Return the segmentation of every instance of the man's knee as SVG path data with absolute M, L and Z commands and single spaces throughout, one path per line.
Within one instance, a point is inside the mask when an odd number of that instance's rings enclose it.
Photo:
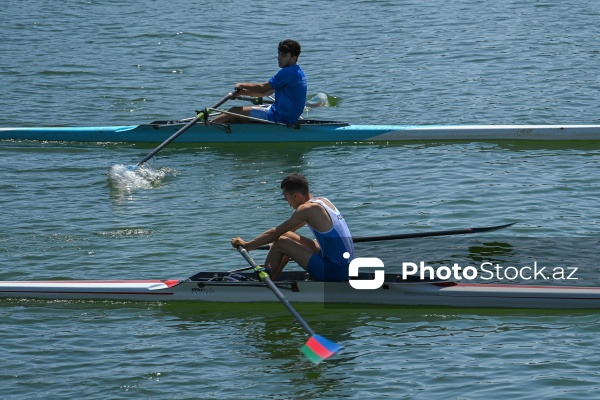
M 239 106 L 234 106 L 229 109 L 229 113 L 230 112 L 238 114 L 242 114 L 243 110 L 243 107 Z
M 277 249 L 279 250 L 283 250 L 290 247 L 291 242 L 295 242 L 296 241 L 287 235 L 287 233 L 281 236 L 272 243 L 272 247 Z

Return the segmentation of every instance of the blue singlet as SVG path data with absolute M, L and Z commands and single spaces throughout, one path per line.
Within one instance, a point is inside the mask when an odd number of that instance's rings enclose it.
M 311 257 L 306 271 L 315 279 L 319 281 L 347 281 L 349 278 L 349 264 L 354 257 L 354 248 L 352 238 L 348 227 L 342 215 L 336 208 L 332 209 L 321 200 L 328 200 L 324 198 L 315 198 L 308 200 L 322 206 L 328 213 L 333 223 L 332 228 L 326 232 L 320 232 L 307 224 L 313 233 L 321 249 L 321 253 L 316 253 Z

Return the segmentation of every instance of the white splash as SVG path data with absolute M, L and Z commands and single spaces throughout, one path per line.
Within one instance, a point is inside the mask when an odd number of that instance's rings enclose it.
M 150 189 L 160 186 L 162 181 L 172 170 L 165 168 L 155 170 L 146 164 L 139 166 L 128 166 L 120 164 L 111 165 L 108 174 L 109 179 L 113 187 L 120 190 L 129 191 L 137 189 Z
M 330 106 L 329 100 L 327 95 L 324 93 L 317 93 L 316 95 L 306 102 L 306 107 L 310 108 L 321 107 L 326 107 Z

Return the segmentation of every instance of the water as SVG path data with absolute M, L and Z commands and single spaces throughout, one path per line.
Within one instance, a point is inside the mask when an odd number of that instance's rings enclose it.
M 2 86 L 0 126 L 137 124 L 157 119 L 183 118 L 223 97 L 237 81 L 264 80 L 276 72 L 276 44 L 284 37 L 296 38 L 304 47 L 299 61 L 308 76 L 310 94 L 324 92 L 341 98 L 337 106 L 311 109 L 309 117 L 367 123 L 432 124 L 457 123 L 599 123 L 598 20 L 600 5 L 592 1 L 497 2 L 335 1 L 310 4 L 229 1 L 195 6 L 182 2 L 133 2 L 53 1 L 4 2 L 0 7 L 0 79 Z M 529 249 L 541 258 L 557 255 L 567 260 L 585 256 L 576 282 L 548 283 L 600 285 L 594 254 L 600 236 L 597 175 L 600 146 L 594 143 L 409 143 L 397 145 L 169 145 L 150 164 L 144 179 L 131 180 L 125 167 L 139 162 L 154 146 L 7 142 L 0 143 L 0 279 L 183 278 L 203 269 L 225 270 L 245 265 L 243 259 L 228 245 L 231 236 L 250 238 L 289 216 L 291 210 L 281 199 L 277 183 L 289 172 L 300 171 L 310 177 L 313 193 L 329 197 L 344 213 L 356 237 L 515 223 L 514 227 L 457 247 L 472 261 L 481 255 L 480 244 L 512 245 L 514 263 Z M 346 346 L 334 359 L 314 367 L 297 352 L 307 337 L 281 306 L 248 304 L 227 306 L 22 300 L 0 301 L 0 387 L 5 398 L 417 398 L 595 398 L 599 388 L 597 344 L 599 313 L 586 311 L 538 311 L 425 308 L 325 310 L 317 306 L 297 306 L 315 331 Z M 412 241 L 386 247 L 404 255 L 425 243 Z M 532 247 L 526 239 L 541 239 L 540 247 Z

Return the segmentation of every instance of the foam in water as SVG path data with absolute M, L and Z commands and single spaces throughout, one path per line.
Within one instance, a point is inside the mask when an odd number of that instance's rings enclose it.
M 111 165 L 108 174 L 109 180 L 114 187 L 118 189 L 129 191 L 137 189 L 149 189 L 160 186 L 162 181 L 171 171 L 170 169 L 166 168 L 155 170 L 146 164 L 141 165 L 134 168 L 121 164 Z
M 324 93 L 318 93 L 306 102 L 306 107 L 310 108 L 321 107 L 327 107 L 330 105 L 328 96 Z
M 337 97 L 329 95 L 325 93 L 318 93 L 307 101 L 304 108 L 304 113 L 308 116 L 309 111 L 314 108 L 321 107 L 336 107 L 340 99 Z

